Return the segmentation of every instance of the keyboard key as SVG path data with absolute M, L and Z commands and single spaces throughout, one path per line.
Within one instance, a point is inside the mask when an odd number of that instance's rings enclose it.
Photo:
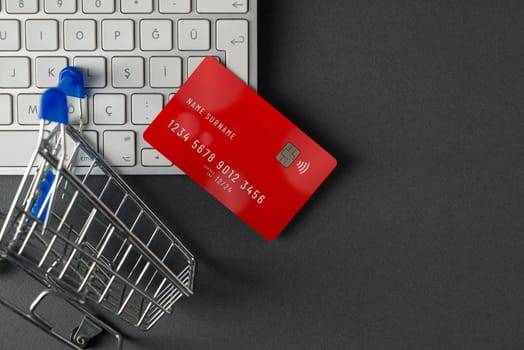
M 190 57 L 188 58 L 187 73 L 188 78 L 196 69 L 200 64 L 207 56 L 201 56 L 199 57 Z M 216 61 L 220 61 L 221 60 L 217 57 L 214 58 L 218 60 Z
M 226 52 L 226 66 L 242 80 L 247 83 L 248 79 L 248 22 L 245 20 L 217 20 L 217 49 Z
M 197 11 L 201 13 L 246 13 L 248 10 L 248 0 L 197 0 Z
M 132 124 L 146 125 L 150 124 L 157 115 L 159 114 L 163 107 L 163 96 L 159 94 L 134 94 L 132 97 Z
M 0 51 L 16 51 L 20 49 L 20 23 L 16 20 L 0 20 Z
M 67 96 L 68 108 L 68 112 L 69 122 L 74 125 L 79 125 L 81 120 L 83 125 L 86 125 L 88 121 L 87 104 L 87 99 L 85 98 L 68 97 Z
M 144 148 L 141 153 L 142 165 L 145 166 L 154 166 L 167 167 L 172 165 L 172 163 L 156 150 L 151 148 Z
M 0 166 L 7 167 L 26 167 L 30 159 L 31 155 L 36 147 L 38 140 L 38 131 L 16 131 L 0 131 Z
M 180 57 L 150 57 L 150 85 L 155 88 L 161 88 L 180 87 L 182 82 L 182 61 Z
M 179 1 L 171 0 L 159 0 L 159 12 L 162 13 L 189 13 L 191 10 L 191 0 L 177 0 Z
M 101 125 L 121 125 L 125 123 L 126 119 L 126 102 L 125 95 L 121 94 L 96 94 L 94 97 L 94 123 Z
M 37 57 L 35 63 L 36 61 L 36 86 L 40 88 L 47 88 L 56 86 L 58 82 L 58 78 L 61 70 L 67 66 L 67 57 Z
M 96 22 L 93 20 L 66 20 L 64 23 L 64 46 L 67 51 L 92 51 L 96 49 Z
M 0 94 L 0 125 L 8 125 L 12 124 L 12 100 L 11 95 L 5 94 Z
M 172 33 L 173 32 L 172 23 L 170 20 L 142 20 L 140 23 L 140 31 L 141 49 L 145 51 L 168 51 L 172 49 L 172 40 L 173 42 Z
M 83 150 L 79 147 L 75 143 L 72 138 L 68 137 L 66 140 L 66 154 L 65 159 L 67 163 L 71 155 L 75 155 L 72 165 L 82 167 L 87 167 L 91 165 L 93 161 Z M 82 130 L 81 135 L 94 150 L 98 152 L 98 132 L 91 130 Z
M 84 138 L 93 149 L 97 152 L 99 151 L 98 142 L 98 134 L 96 131 L 90 130 L 84 130 L 83 132 L 82 130 L 82 135 Z
M 58 34 L 58 22 L 54 20 L 26 20 L 26 46 L 28 51 L 57 51 L 59 43 Z
M 68 14 L 75 13 L 77 9 L 76 6 L 76 1 L 66 0 L 44 0 L 44 8 L 46 13 L 55 14 Z
M 107 14 L 112 13 L 115 11 L 115 0 L 84 0 L 82 1 L 83 7 L 83 12 L 86 13 L 103 13 Z
M 105 131 L 103 135 L 104 158 L 113 166 L 134 166 L 136 163 L 136 155 L 135 146 L 136 148 L 135 133 L 132 131 Z
M 178 41 L 180 50 L 199 50 L 206 51 L 210 49 L 210 22 L 207 20 L 178 20 Z
M 18 97 L 18 123 L 22 125 L 40 125 L 39 112 L 41 94 L 19 94 Z
M 205 56 L 203 57 L 190 57 L 188 58 L 187 71 L 187 75 L 188 77 L 191 76 L 194 71 L 206 57 Z
M 168 102 L 167 100 L 166 105 L 168 104 L 171 99 L 175 96 L 179 89 L 177 89 L 176 88 L 175 93 L 169 94 L 168 98 Z
M 104 50 L 115 51 L 128 51 L 134 49 L 134 22 L 131 20 L 104 20 L 102 23 L 102 46 Z
M 29 87 L 30 83 L 30 61 L 28 57 L 0 57 L 0 88 L 24 88 Z
M 112 60 L 112 82 L 114 87 L 119 88 L 125 88 L 130 87 L 139 88 L 144 86 L 144 61 L 142 57 L 114 57 Z
M 84 77 L 84 82 L 87 88 L 102 88 L 106 86 L 106 62 L 104 57 L 74 57 L 74 65 L 82 70 Z
M 121 0 L 121 11 L 124 13 L 151 13 L 153 10 L 153 0 Z
M 6 4 L 7 10 L 8 13 L 19 14 L 32 14 L 37 12 L 38 10 L 38 0 L 6 0 Z

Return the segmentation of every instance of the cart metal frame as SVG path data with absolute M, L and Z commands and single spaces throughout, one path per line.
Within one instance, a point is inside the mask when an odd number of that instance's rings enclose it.
M 91 338 L 104 331 L 115 336 L 118 350 L 122 348 L 122 338 L 118 332 L 90 312 L 87 307 L 101 306 L 115 316 L 143 331 L 151 329 L 163 315 L 172 313 L 174 305 L 182 296 L 192 296 L 196 265 L 194 256 L 169 229 L 89 144 L 73 126 L 53 122 L 61 119 L 51 115 L 51 124 L 42 118 L 40 122 L 38 144 L 30 160 L 6 217 L 0 232 L 0 256 L 14 263 L 41 283 L 46 288 L 25 311 L 7 300 L 0 297 L 0 302 L 48 333 L 76 349 L 86 348 Z M 58 295 L 86 315 L 83 322 L 69 337 L 54 332 L 53 327 L 35 309 L 50 295 Z M 61 112 L 48 104 L 62 98 L 58 88 L 47 90 L 42 97 L 41 113 L 46 115 Z

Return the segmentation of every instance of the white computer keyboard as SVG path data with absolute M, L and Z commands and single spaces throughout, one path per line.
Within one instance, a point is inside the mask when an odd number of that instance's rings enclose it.
M 142 139 L 142 132 L 202 60 L 207 56 L 214 56 L 253 88 L 257 86 L 257 0 L 0 0 L 0 175 L 21 174 L 36 143 L 40 95 L 45 89 L 56 85 L 60 70 L 67 65 L 75 65 L 83 70 L 89 97 L 81 104 L 71 99 L 70 107 L 70 121 L 77 124 L 82 119 L 86 136 L 97 150 L 122 174 L 176 174 L 181 172 Z

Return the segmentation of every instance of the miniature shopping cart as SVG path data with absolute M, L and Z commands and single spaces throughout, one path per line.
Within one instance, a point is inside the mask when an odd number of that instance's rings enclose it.
M 66 95 L 84 98 L 82 75 L 76 68 L 69 67 L 62 71 L 58 88 L 49 89 L 43 94 L 40 112 L 41 118 L 38 145 L 32 156 L 0 232 L 0 255 L 22 269 L 45 286 L 45 290 L 33 301 L 27 311 L 5 299 L 0 299 L 0 303 L 10 308 L 50 334 L 76 349 L 86 348 L 91 339 L 104 331 L 116 337 L 117 349 L 122 348 L 122 337 L 115 330 L 92 313 L 101 307 L 109 311 L 112 316 L 119 318 L 142 330 L 148 330 L 156 324 L 163 315 L 171 313 L 174 305 L 181 297 L 192 295 L 196 264 L 193 256 L 184 246 L 77 131 L 67 123 L 68 115 Z M 79 325 L 67 336 L 57 333 L 51 323 L 37 312 L 38 305 L 51 295 L 58 295 L 85 315 Z

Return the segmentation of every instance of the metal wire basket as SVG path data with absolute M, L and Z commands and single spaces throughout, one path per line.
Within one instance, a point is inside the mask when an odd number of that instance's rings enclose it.
M 58 294 L 87 313 L 86 324 L 80 326 L 70 340 L 61 335 L 53 334 L 52 327 L 42 327 L 43 321 L 31 306 L 29 312 L 22 311 L 5 300 L 0 301 L 42 328 L 74 348 L 84 348 L 94 333 L 105 330 L 117 336 L 119 349 L 122 342 L 117 332 L 84 309 L 83 305 L 99 305 L 121 319 L 142 330 L 148 330 L 156 324 L 162 316 L 172 312 L 173 306 L 181 297 L 192 295 L 196 263 L 192 254 L 73 127 L 64 123 L 67 118 L 67 107 L 63 110 L 65 96 L 62 89 L 50 89 L 42 96 L 41 115 L 52 121 L 49 126 L 41 119 L 38 145 L 31 158 L 0 232 L 0 255 L 15 263 L 53 292 Z M 33 304 L 37 304 L 49 291 L 37 298 Z M 68 74 L 61 76 L 61 88 Z

